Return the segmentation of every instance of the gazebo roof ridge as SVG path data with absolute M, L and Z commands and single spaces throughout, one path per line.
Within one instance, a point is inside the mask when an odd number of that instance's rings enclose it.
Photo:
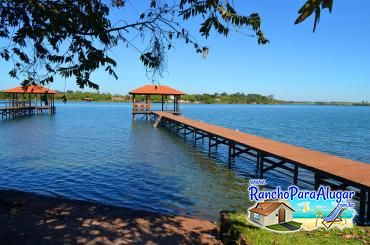
M 26 88 L 26 89 L 22 86 L 18 86 L 14 88 L 9 89 L 2 91 L 5 93 L 26 94 L 42 94 L 46 93 L 51 94 L 56 94 L 58 93 L 54 90 L 49 89 L 39 85 L 31 85 Z
M 150 85 L 145 85 L 139 88 L 133 90 L 129 92 L 129 94 L 134 95 L 184 95 L 185 93 L 181 91 L 175 89 L 165 85 L 156 85 L 152 84 Z

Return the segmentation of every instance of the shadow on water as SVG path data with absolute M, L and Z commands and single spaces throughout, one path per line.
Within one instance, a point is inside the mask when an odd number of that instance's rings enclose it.
M 182 137 L 178 137 L 167 129 L 159 128 L 153 128 L 151 122 L 141 121 L 135 121 L 133 125 L 134 128 L 132 138 L 130 141 L 135 149 L 136 154 L 140 154 L 142 159 L 147 156 L 146 162 L 156 162 L 160 160 L 160 168 L 171 171 L 165 174 L 173 185 L 181 183 L 181 195 L 188 196 L 193 200 L 193 205 L 187 207 L 191 214 L 212 219 L 218 215 L 219 210 L 228 209 L 245 210 L 249 203 L 247 199 L 247 180 L 239 176 L 235 175 L 234 171 L 217 158 L 210 158 L 202 151 L 183 141 Z M 134 138 L 145 138 L 147 144 L 144 144 L 142 140 Z M 166 179 L 162 175 L 162 180 Z
M 176 136 L 176 131 L 168 128 L 160 128 L 171 136 L 168 137 L 173 140 L 173 144 L 178 144 L 182 146 L 184 151 L 190 153 L 195 163 L 199 163 L 201 167 L 206 166 L 213 166 L 206 170 L 212 172 L 216 167 L 218 172 L 224 171 L 226 173 L 232 174 L 234 178 L 241 178 L 245 180 L 256 178 L 258 178 L 256 160 L 249 157 L 239 156 L 233 159 L 230 165 L 228 162 L 228 147 L 222 144 L 212 148 L 211 157 L 208 156 L 208 139 L 203 140 L 198 140 L 196 146 L 194 146 L 194 141 L 192 135 L 186 137 L 184 142 L 182 134 Z M 265 178 L 267 182 L 266 188 L 276 188 L 276 186 L 287 187 L 291 185 L 294 177 L 286 171 L 276 170 L 265 173 Z M 300 179 L 305 181 L 313 180 L 313 174 L 305 170 L 301 170 Z M 300 182 L 298 186 L 305 188 L 312 188 L 312 185 L 306 183 Z

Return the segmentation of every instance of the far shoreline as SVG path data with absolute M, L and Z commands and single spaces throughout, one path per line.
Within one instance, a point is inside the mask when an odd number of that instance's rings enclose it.
M 362 107 L 366 107 L 370 106 L 370 102 L 369 104 L 363 104 L 352 102 L 339 103 L 321 102 L 296 102 L 288 103 L 290 102 L 284 103 L 204 103 L 184 102 L 179 104 L 184 105 L 235 105 L 304 105 L 325 106 L 351 106 Z M 133 102 L 129 101 L 116 101 L 106 100 L 108 101 L 102 100 L 91 101 L 73 100 L 67 100 L 67 102 L 65 103 L 71 102 L 92 103 L 125 103 L 130 104 Z M 54 100 L 59 103 L 63 103 L 63 101 L 61 100 Z M 154 103 L 161 103 L 159 102 L 151 102 Z

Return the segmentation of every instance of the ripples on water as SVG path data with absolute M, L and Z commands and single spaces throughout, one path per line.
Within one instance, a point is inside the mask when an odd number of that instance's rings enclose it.
M 249 204 L 246 189 L 247 179 L 254 174 L 256 165 L 238 157 L 231 169 L 227 169 L 226 148 L 220 147 L 211 159 L 207 155 L 207 144 L 194 148 L 190 142 L 186 143 L 181 138 L 162 128 L 154 129 L 151 124 L 144 121 L 132 121 L 130 104 L 92 103 L 69 103 L 57 106 L 57 113 L 53 116 L 36 116 L 8 121 L 0 121 L 0 186 L 51 195 L 55 195 L 165 213 L 190 215 L 214 219 L 221 209 L 236 209 L 243 210 Z M 185 116 L 254 134 L 370 163 L 370 107 L 300 106 L 208 105 L 182 105 Z M 266 176 L 271 185 L 282 184 L 283 186 L 291 183 L 289 178 L 273 171 Z

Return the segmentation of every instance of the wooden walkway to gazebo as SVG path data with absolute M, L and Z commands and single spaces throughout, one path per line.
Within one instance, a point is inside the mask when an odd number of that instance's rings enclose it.
M 271 170 L 280 168 L 292 173 L 293 184 L 298 184 L 300 169 L 304 169 L 314 173 L 314 179 L 312 185 L 317 189 L 321 185 L 325 185 L 330 186 L 334 189 L 354 189 L 359 193 L 358 197 L 360 202 L 359 215 L 359 220 L 362 224 L 370 222 L 370 164 L 359 162 L 320 152 L 252 135 L 234 130 L 179 116 L 174 115 L 168 112 L 156 111 L 152 113 L 155 119 L 154 127 L 161 125 L 174 129 L 177 134 L 181 134 L 186 139 L 187 135 L 192 135 L 195 147 L 198 141 L 208 137 L 208 154 L 211 155 L 211 149 L 222 143 L 228 147 L 228 160 L 231 165 L 232 159 L 242 154 L 245 154 L 256 159 L 257 165 L 256 172 L 259 178 L 263 178 L 264 174 Z

